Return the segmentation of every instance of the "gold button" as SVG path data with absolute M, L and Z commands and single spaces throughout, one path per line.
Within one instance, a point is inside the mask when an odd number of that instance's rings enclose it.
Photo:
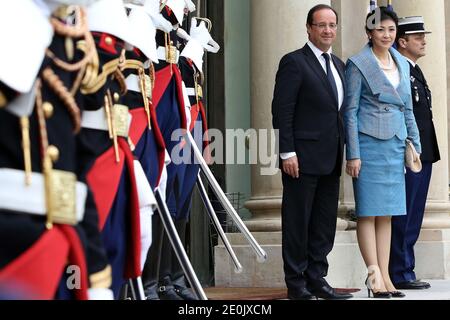
M 53 105 L 49 102 L 44 102 L 42 105 L 42 106 L 44 113 L 44 114 L 47 119 L 53 116 L 54 109 Z
M 51 146 L 48 146 L 47 152 L 50 158 L 53 162 L 56 162 L 59 158 L 59 151 L 57 147 L 53 145 L 49 145 Z
M 113 39 L 112 38 L 108 36 L 108 37 L 105 38 L 105 43 L 108 45 L 112 45 L 113 43 Z
M 119 102 L 120 96 L 116 91 L 113 95 L 113 96 L 115 103 Z

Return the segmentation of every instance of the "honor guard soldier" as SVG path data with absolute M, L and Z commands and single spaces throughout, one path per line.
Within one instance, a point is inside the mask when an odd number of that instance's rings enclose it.
M 189 130 L 194 138 L 199 149 L 203 151 L 205 158 L 209 159 L 207 148 L 207 127 L 206 114 L 203 102 L 203 93 L 202 89 L 203 73 L 203 58 L 205 49 L 216 54 L 220 48 L 218 45 L 211 37 L 204 21 L 197 25 L 197 19 L 193 18 L 191 24 L 190 34 L 184 37 L 188 42 L 181 53 L 180 62 L 179 64 L 183 81 L 185 85 L 189 101 L 190 123 Z M 175 218 L 175 225 L 184 246 L 186 243 L 186 228 L 190 212 L 192 194 L 199 172 L 199 166 L 188 143 L 182 150 L 184 160 L 186 154 L 189 161 L 185 168 L 180 190 L 180 195 L 177 205 L 177 215 Z M 170 278 L 176 293 L 185 300 L 198 300 L 187 286 L 186 278 L 181 267 L 176 258 L 173 249 L 171 261 L 172 266 Z M 205 21 L 210 22 L 206 18 Z
M 407 215 L 399 217 L 392 217 L 392 238 L 390 262 L 390 275 L 396 289 L 427 289 L 431 287 L 429 283 L 417 280 L 414 270 L 415 264 L 414 246 L 419 236 L 422 224 L 432 171 L 432 165 L 440 160 L 440 154 L 433 120 L 431 92 L 424 75 L 417 63 L 418 59 L 426 55 L 426 44 L 425 35 L 431 33 L 425 30 L 423 16 L 400 18 L 397 39 L 397 49 L 409 62 L 410 66 L 411 86 L 414 115 L 419 129 L 422 149 L 421 159 L 422 163 L 422 171 L 417 174 L 406 168 L 406 187 Z
M 177 47 L 178 41 L 176 30 L 183 21 L 187 4 L 185 0 L 167 0 L 159 10 L 163 18 L 172 24 L 172 31 L 158 29 L 156 33 L 157 53 L 159 62 L 155 67 L 155 85 L 152 98 L 156 111 L 157 120 L 167 151 L 170 155 L 181 140 L 181 134 L 174 140 L 171 135 L 174 131 L 187 128 L 185 106 L 182 81 L 180 71 L 178 67 L 179 51 Z M 153 243 L 143 272 L 143 279 L 146 296 L 150 299 L 162 298 L 179 299 L 171 285 L 158 285 L 158 277 L 170 270 L 170 251 L 171 245 L 166 235 L 161 239 L 162 225 L 155 220 Z M 174 183 L 183 164 L 170 163 L 167 167 L 166 199 L 171 215 L 176 211 L 175 196 L 176 198 Z
M 15 75 L 1 73 L 2 88 L 6 86 L 22 94 L 7 103 L 0 113 L 0 127 L 2 131 L 0 142 L 0 153 L 1 181 L 6 188 L 1 190 L 0 239 L 7 244 L 0 253 L 0 284 L 5 284 L 23 292 L 23 298 L 51 299 L 55 297 L 68 298 L 73 295 L 78 299 L 87 299 L 90 284 L 91 299 L 107 289 L 110 279 L 107 273 L 95 273 L 95 266 L 100 270 L 107 270 L 107 263 L 101 246 L 94 250 L 92 243 L 98 243 L 97 212 L 90 210 L 85 211 L 86 197 L 89 201 L 89 192 L 86 186 L 77 176 L 77 151 L 75 134 L 80 130 L 81 112 L 76 95 L 87 62 L 90 58 L 93 42 L 88 30 L 85 12 L 81 7 L 61 5 L 61 1 L 39 2 L 39 7 L 32 1 L 14 1 L 6 4 L 7 8 L 0 10 L 11 15 L 8 28 L 14 25 L 14 21 L 24 23 L 14 12 L 23 14 L 34 27 L 33 41 L 23 41 L 23 37 L 15 37 L 8 42 L 11 47 L 20 49 L 19 43 L 33 45 L 22 49 L 27 56 L 21 57 L 18 51 L 10 54 L 8 63 L 19 69 L 13 85 L 10 81 Z M 86 42 L 88 50 L 82 55 L 75 49 L 78 39 Z M 67 264 L 77 280 L 71 288 L 65 273 Z M 28 67 L 21 75 L 20 64 Z M 89 256 L 86 264 L 85 250 Z M 42 50 L 49 44 L 48 50 Z
M 82 172 L 87 177 L 88 185 L 92 188 L 96 206 L 99 212 L 99 226 L 112 270 L 112 287 L 116 300 L 120 295 L 121 289 L 128 280 L 140 277 L 140 220 L 139 199 L 133 157 L 128 135 L 130 119 L 129 110 L 121 100 L 127 89 L 122 71 L 125 61 L 125 42 L 132 38 L 124 6 L 121 0 L 101 0 L 90 7 L 88 12 L 90 29 L 95 40 L 96 50 L 94 58 L 87 68 L 81 89 L 86 110 L 83 114 L 82 123 L 83 128 L 79 141 L 84 154 Z
M 148 194 L 159 188 L 164 166 L 165 156 L 165 145 L 157 122 L 155 110 L 152 100 L 152 94 L 155 83 L 155 75 L 153 63 L 158 63 L 155 38 L 156 29 L 149 13 L 149 1 L 125 1 L 128 13 L 128 17 L 132 31 L 133 39 L 132 45 L 127 46 L 125 66 L 123 70 L 128 90 L 124 98 L 124 103 L 129 106 L 132 117 L 130 137 L 135 146 L 133 153 L 137 162 L 142 169 L 142 182 L 148 185 Z M 153 241 L 152 237 L 158 234 L 157 230 L 152 231 L 153 225 L 160 223 L 157 215 L 153 216 L 153 211 L 145 213 L 141 211 L 142 218 L 141 231 L 148 237 L 142 237 L 141 264 L 143 270 L 148 255 L 148 251 Z M 157 11 L 159 6 L 157 3 Z

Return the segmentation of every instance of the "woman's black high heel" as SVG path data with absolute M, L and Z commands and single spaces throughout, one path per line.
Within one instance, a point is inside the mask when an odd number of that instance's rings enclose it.
M 391 291 L 390 293 L 393 299 L 394 298 L 404 298 L 406 296 L 403 292 L 397 291 Z
M 369 279 L 368 276 L 365 283 L 368 291 L 368 298 L 371 298 L 370 293 L 372 293 L 373 298 L 380 299 L 388 299 L 392 297 L 392 293 L 387 291 L 385 292 L 374 292 L 370 287 L 369 283 Z

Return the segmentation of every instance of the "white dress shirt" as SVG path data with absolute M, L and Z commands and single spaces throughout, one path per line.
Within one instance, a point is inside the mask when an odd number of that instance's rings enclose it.
M 330 55 L 330 65 L 333 76 L 335 80 L 338 93 L 338 106 L 339 111 L 343 103 L 344 99 L 344 89 L 342 80 L 335 66 L 332 57 L 331 59 L 332 47 L 326 53 Z M 308 45 L 311 49 L 315 55 L 322 67 L 326 75 L 326 63 L 325 59 L 322 55 L 324 52 L 318 48 L 310 41 L 308 41 Z M 296 152 L 290 152 L 286 153 L 281 153 L 280 156 L 282 160 L 286 160 L 295 156 L 296 156 Z

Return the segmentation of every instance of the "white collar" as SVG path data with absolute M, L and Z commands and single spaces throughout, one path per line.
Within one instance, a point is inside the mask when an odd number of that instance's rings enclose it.
M 417 63 L 414 62 L 410 59 L 406 57 L 404 58 L 408 59 L 406 60 L 410 62 L 413 67 L 415 67 Z
M 324 52 L 318 48 L 310 41 L 307 42 L 307 43 L 317 58 L 318 59 L 322 57 L 322 55 Z M 330 54 L 331 56 L 332 52 L 332 48 L 330 46 L 330 48 L 326 53 Z

